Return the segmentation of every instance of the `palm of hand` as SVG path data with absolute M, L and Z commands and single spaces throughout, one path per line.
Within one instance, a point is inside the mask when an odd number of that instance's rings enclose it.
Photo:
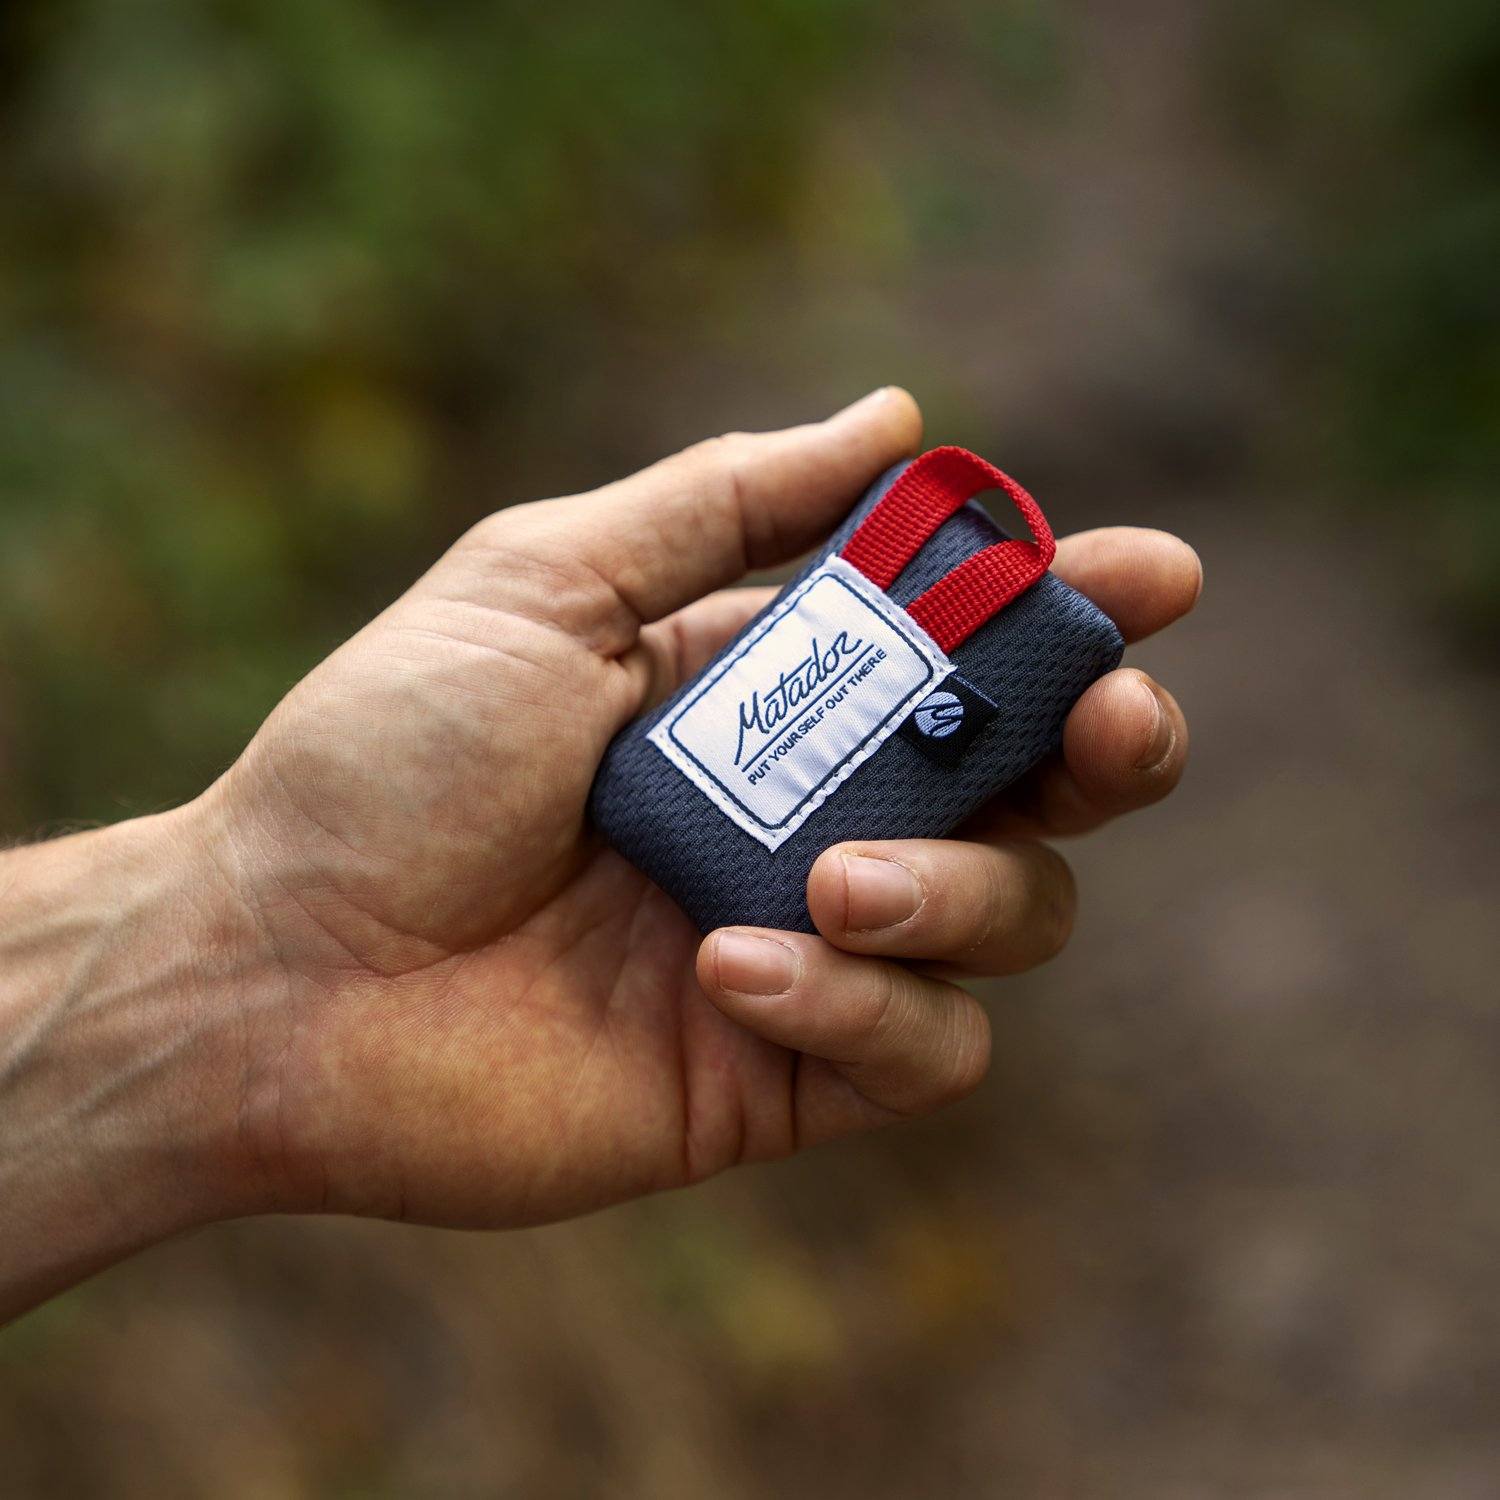
M 445 1223 L 501 1226 L 553 1219 L 937 1106 L 977 1084 L 988 1056 L 988 1024 L 972 996 L 906 965 L 927 960 L 972 975 L 1014 972 L 1049 957 L 1066 937 L 1073 897 L 1065 864 L 1031 836 L 1080 829 L 1165 794 L 1180 773 L 1186 734 L 1174 702 L 1137 673 L 1118 672 L 1096 684 L 1075 709 L 1066 750 L 976 842 L 921 841 L 830 850 L 813 870 L 808 900 L 824 938 L 770 935 L 795 976 L 787 989 L 735 983 L 722 936 L 705 944 L 677 906 L 587 831 L 584 805 L 604 746 L 633 715 L 696 670 L 764 603 L 764 590 L 707 591 L 794 554 L 827 532 L 865 482 L 915 445 L 920 420 L 905 393 L 886 391 L 815 427 L 703 445 L 603 492 L 506 511 L 479 526 L 405 596 L 314 672 L 277 710 L 240 761 L 202 801 L 214 842 L 274 961 L 275 999 L 246 1010 L 240 1137 L 271 1202 Z M 1074 574 L 1133 636 L 1151 632 L 1192 606 L 1199 573 L 1188 548 L 1151 533 L 1076 539 Z M 912 917 L 877 927 L 856 920 L 856 864 L 905 868 L 923 895 Z M 1166 750 L 1140 758 L 1145 714 Z
M 699 934 L 678 908 L 585 828 L 585 802 L 601 752 L 614 732 L 643 706 L 650 647 L 632 643 L 618 601 L 584 575 L 567 581 L 577 615 L 627 648 L 602 655 L 549 622 L 487 607 L 468 585 L 497 560 L 471 538 L 432 576 L 326 662 L 282 705 L 222 787 L 226 800 L 255 812 L 255 835 L 241 842 L 271 853 L 255 878 L 292 986 L 296 1025 L 275 1083 L 277 1131 L 300 1144 L 283 1168 L 324 1206 L 438 1222 L 517 1223 L 560 1216 L 792 1149 L 794 1055 L 738 1028 L 707 1001 L 693 974 Z M 672 670 L 705 661 L 761 598 L 746 590 L 744 602 L 726 601 L 732 624 L 685 615 L 651 646 L 670 643 Z M 428 1128 L 434 1108 L 446 1115 L 440 1139 Z

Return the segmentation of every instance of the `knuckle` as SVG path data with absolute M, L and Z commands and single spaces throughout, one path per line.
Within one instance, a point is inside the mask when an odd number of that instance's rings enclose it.
M 758 524 L 748 501 L 748 478 L 757 442 L 755 435 L 738 431 L 731 431 L 697 443 L 679 455 L 687 482 L 701 489 L 706 513 L 716 526 L 738 539 L 741 573 L 752 567 L 763 550 L 764 538 L 756 533 Z
M 752 440 L 749 434 L 735 429 L 697 442 L 684 451 L 683 458 L 710 469 L 733 470 L 743 459 Z
M 1038 845 L 1039 859 L 1038 877 L 1034 886 L 1034 927 L 1040 950 L 1045 958 L 1052 958 L 1063 950 L 1071 937 L 1076 919 L 1078 899 L 1076 879 L 1068 862 L 1048 846 Z
M 954 991 L 963 998 L 954 1008 L 951 1021 L 952 1033 L 946 1052 L 945 1063 L 936 1085 L 934 1102 L 938 1107 L 956 1102 L 971 1095 L 987 1077 L 991 1056 L 991 1034 L 987 1016 L 977 1002 L 963 991 Z
M 959 922 L 962 930 L 954 934 L 964 948 L 971 951 L 983 950 L 993 945 L 1003 933 L 1015 910 L 1015 872 L 1009 861 L 1002 857 L 988 857 L 983 861 L 983 878 L 975 883 L 977 894 Z
M 467 550 L 481 552 L 500 551 L 508 545 L 516 530 L 516 513 L 508 508 L 492 512 L 473 524 L 459 540 L 458 546 Z
M 1018 842 L 994 854 L 984 862 L 982 878 L 974 882 L 977 894 L 961 913 L 950 918 L 955 924 L 954 949 L 1002 965 L 1002 971 L 1046 961 L 1059 953 L 1071 938 L 1077 910 L 1077 885 L 1067 861 L 1049 846 L 1042 843 Z
M 544 554 L 555 549 L 560 507 L 568 502 L 553 500 L 534 500 L 497 509 L 472 524 L 457 542 L 456 548 L 482 559 L 508 561 L 513 555 L 534 553 Z
M 900 1024 L 902 992 L 901 972 L 893 966 L 881 964 L 875 971 L 856 1025 L 861 1040 L 868 1046 L 888 1037 L 892 1029 Z

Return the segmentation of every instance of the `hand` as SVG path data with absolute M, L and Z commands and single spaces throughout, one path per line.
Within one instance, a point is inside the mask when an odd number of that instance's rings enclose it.
M 1072 922 L 1074 891 L 1066 864 L 1039 839 L 1083 830 L 1166 794 L 1182 772 L 1187 730 L 1171 696 L 1132 669 L 1098 681 L 1072 711 L 1061 755 L 1013 788 L 956 840 L 841 845 L 819 859 L 808 885 L 818 936 L 731 929 L 700 939 L 676 906 L 588 831 L 584 803 L 605 745 L 624 724 L 695 671 L 771 596 L 765 588 L 711 592 L 825 538 L 870 479 L 918 445 L 921 419 L 906 393 L 888 389 L 813 427 L 710 441 L 594 494 L 510 508 L 481 523 L 405 595 L 294 689 L 229 773 L 186 808 L 0 857 L 0 1320 L 134 1249 L 196 1223 L 255 1212 L 328 1210 L 495 1227 L 557 1218 L 938 1107 L 976 1085 L 988 1059 L 985 1013 L 952 979 L 1019 972 L 1058 951 Z M 1201 580 L 1192 550 L 1161 533 L 1116 529 L 1063 539 L 1054 568 L 1139 639 L 1191 608 Z
M 962 840 L 840 846 L 825 853 L 810 877 L 809 905 L 822 937 L 732 930 L 700 938 L 674 904 L 587 830 L 584 802 L 606 743 L 626 722 L 698 669 L 770 596 L 764 588 L 710 593 L 753 569 L 784 562 L 825 536 L 872 477 L 917 446 L 921 419 L 906 393 L 887 389 L 818 426 L 710 441 L 594 494 L 515 507 L 485 520 L 409 592 L 292 692 L 230 773 L 190 813 L 261 930 L 283 983 L 248 1011 L 240 1137 L 272 1203 L 456 1224 L 513 1225 L 557 1218 L 931 1109 L 972 1089 L 985 1071 L 989 1034 L 981 1006 L 930 966 L 959 977 L 1013 973 L 1051 957 L 1067 938 L 1075 897 L 1067 865 L 1037 838 L 1076 831 L 1164 795 L 1182 771 L 1187 732 L 1175 702 L 1140 673 L 1120 670 L 1092 687 L 1071 715 L 1062 755 L 991 809 Z M 1184 544 L 1157 533 L 1113 529 L 1064 540 L 1055 568 L 1139 638 L 1190 609 L 1200 587 L 1197 559 Z

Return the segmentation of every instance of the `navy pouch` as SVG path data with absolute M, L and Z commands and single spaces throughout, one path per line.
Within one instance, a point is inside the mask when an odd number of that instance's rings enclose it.
M 813 931 L 806 903 L 806 877 L 820 852 L 838 842 L 943 836 L 1058 746 L 1069 709 L 1089 684 L 1119 663 L 1124 643 L 1109 617 L 1050 573 L 1052 533 L 1032 498 L 1011 479 L 965 450 L 944 447 L 891 470 L 874 484 L 823 549 L 710 664 L 659 708 L 628 725 L 609 746 L 591 793 L 592 819 L 611 844 L 674 898 L 703 931 L 730 924 Z M 1009 539 L 971 497 L 989 487 L 1002 489 L 1030 526 L 1034 540 Z

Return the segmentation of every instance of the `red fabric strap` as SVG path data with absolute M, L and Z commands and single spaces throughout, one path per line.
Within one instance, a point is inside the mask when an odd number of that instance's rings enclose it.
M 992 487 L 1004 491 L 1032 531 L 1033 541 L 1007 540 L 973 554 L 906 607 L 908 612 L 946 653 L 954 648 L 1043 575 L 1055 557 L 1055 540 L 1044 515 L 1028 492 L 1007 475 L 974 454 L 955 446 L 933 449 L 912 462 L 848 540 L 840 556 L 880 588 L 886 591 L 939 526 L 977 494 Z

